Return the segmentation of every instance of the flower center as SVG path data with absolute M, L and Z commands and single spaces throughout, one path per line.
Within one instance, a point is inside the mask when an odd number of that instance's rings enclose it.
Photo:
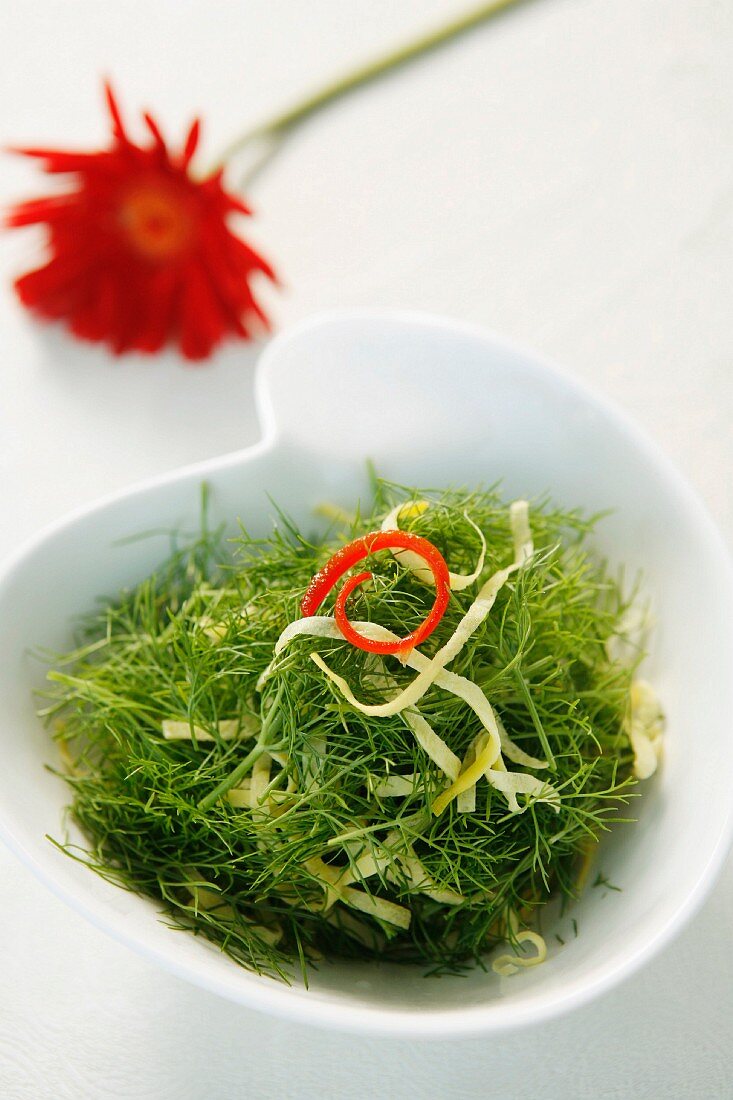
M 153 185 L 139 187 L 125 195 L 120 208 L 120 222 L 132 245 L 151 260 L 164 260 L 183 251 L 191 240 L 193 229 L 193 220 L 181 197 L 169 190 Z

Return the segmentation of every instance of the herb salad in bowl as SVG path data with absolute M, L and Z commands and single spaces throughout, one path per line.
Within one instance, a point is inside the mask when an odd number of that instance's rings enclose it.
M 664 459 L 613 411 L 550 369 L 478 331 L 424 318 L 358 314 L 327 317 L 275 342 L 260 363 L 257 391 L 265 438 L 256 448 L 161 479 L 59 524 L 9 565 L 2 582 L 5 779 L 0 786 L 5 837 L 55 889 L 99 924 L 180 974 L 240 1002 L 328 1026 L 419 1035 L 496 1031 L 551 1016 L 607 987 L 652 954 L 701 899 L 725 850 L 731 823 L 720 769 L 731 662 L 729 562 L 704 511 Z M 49 673 L 27 653 L 42 644 Z
M 634 608 L 583 546 L 593 523 L 576 514 L 503 501 L 492 490 L 405 497 L 401 488 L 374 481 L 372 515 L 349 515 L 337 508 L 335 531 L 323 545 L 311 543 L 284 518 L 267 539 L 238 534 L 233 556 L 208 532 L 88 622 L 78 648 L 51 670 L 43 713 L 55 730 L 73 799 L 72 812 L 88 843 L 66 849 L 103 875 L 162 904 L 170 920 L 211 940 L 232 958 L 255 971 L 289 979 L 296 965 L 305 984 L 314 965 L 341 957 L 412 962 L 450 973 L 481 962 L 496 943 L 532 944 L 535 952 L 503 954 L 491 965 L 501 975 L 542 961 L 547 955 L 536 912 L 556 892 L 573 901 L 584 887 L 600 835 L 621 813 L 638 779 L 655 772 L 662 716 L 651 687 L 633 677 L 640 646 L 629 630 Z M 367 578 L 373 589 L 359 601 L 368 621 L 352 624 L 346 610 Z M 331 598 L 342 576 L 369 558 L 375 573 L 357 573 Z M 420 617 L 434 590 L 433 608 L 409 633 L 404 628 Z M 447 569 L 463 561 L 468 573 Z

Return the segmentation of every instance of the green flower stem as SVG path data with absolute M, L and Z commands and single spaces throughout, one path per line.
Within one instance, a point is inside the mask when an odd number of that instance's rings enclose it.
M 326 105 L 470 30 L 488 19 L 517 4 L 522 0 L 490 0 L 475 7 L 436 29 L 428 32 L 413 41 L 330 82 L 290 108 L 248 131 L 230 144 L 222 153 L 217 163 L 219 168 L 255 142 L 263 146 L 259 159 L 248 173 L 248 180 L 252 179 L 277 150 L 285 137 L 302 122 Z

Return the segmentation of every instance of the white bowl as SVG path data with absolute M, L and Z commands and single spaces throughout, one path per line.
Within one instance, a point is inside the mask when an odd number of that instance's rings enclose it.
M 327 315 L 275 340 L 262 357 L 257 374 L 257 402 L 265 438 L 253 448 L 164 476 L 79 512 L 49 529 L 14 557 L 0 578 L 0 749 L 0 829 L 6 841 L 53 890 L 94 923 L 175 973 L 235 1001 L 302 1022 L 366 1032 L 426 1036 L 497 1032 L 550 1017 L 590 1000 L 647 961 L 687 920 L 708 892 L 731 835 L 730 727 L 733 710 L 733 574 L 723 544 L 700 502 L 664 457 L 620 412 L 535 358 L 479 330 L 436 318 L 357 313 Z M 477 484 L 502 478 L 507 495 L 534 495 L 548 490 L 560 504 L 616 511 L 600 527 L 597 542 L 612 562 L 643 570 L 657 620 L 649 671 L 669 715 L 664 764 L 634 807 L 639 823 L 618 828 L 604 846 L 600 866 L 622 892 L 589 889 L 572 913 L 579 931 L 561 946 L 552 936 L 548 963 L 504 981 L 477 969 L 467 977 L 428 979 L 418 969 L 345 963 L 321 966 L 308 991 L 249 974 L 199 938 L 166 928 L 153 905 L 112 886 L 58 852 L 44 836 L 59 836 L 67 789 L 42 766 L 55 758 L 48 736 L 34 715 L 31 693 L 44 672 L 28 651 L 39 644 L 61 649 L 69 643 L 72 620 L 98 597 L 141 579 L 167 552 L 164 537 L 120 544 L 119 540 L 146 529 L 196 526 L 202 479 L 210 483 L 213 519 L 245 518 L 249 529 L 269 529 L 273 499 L 307 526 L 315 503 L 326 499 L 349 506 L 366 490 L 365 457 L 385 475 L 414 485 Z

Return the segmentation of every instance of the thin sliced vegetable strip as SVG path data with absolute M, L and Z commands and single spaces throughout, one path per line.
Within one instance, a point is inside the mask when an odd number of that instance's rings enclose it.
M 492 786 L 506 796 L 522 794 L 532 797 L 532 801 L 547 803 L 558 813 L 560 809 L 560 796 L 558 791 L 550 784 L 538 777 L 523 773 L 511 772 L 499 770 L 495 766 L 484 771 L 484 776 Z M 514 812 L 523 812 L 522 808 L 517 806 Z
M 476 784 L 474 784 L 464 791 L 460 792 L 456 800 L 457 806 L 458 813 L 473 813 L 476 809 Z M 464 756 L 461 769 L 464 773 L 476 759 L 476 749 L 480 737 L 476 737 L 468 747 Z
M 318 856 L 306 861 L 305 868 L 324 888 L 325 898 L 324 908 L 328 910 L 339 901 L 370 916 L 403 929 L 409 928 L 411 921 L 411 914 L 410 910 L 386 899 L 374 896 L 344 883 L 340 869 L 326 864 Z
M 385 776 L 373 784 L 373 793 L 378 798 L 391 798 L 406 797 L 414 793 L 420 781 L 420 773 L 411 773 L 407 775 L 398 774 Z
M 500 752 L 499 742 L 484 734 L 477 748 L 475 760 L 457 778 L 452 784 L 435 799 L 432 806 L 432 813 L 437 816 L 449 805 L 451 801 L 464 791 L 475 785 L 478 780 L 497 760 Z
M 175 720 L 164 720 L 161 725 L 162 736 L 167 740 L 195 740 L 201 742 L 213 742 L 217 739 L 211 732 L 198 725 L 192 725 L 189 721 Z M 220 740 L 247 739 L 252 738 L 258 732 L 259 724 L 253 720 L 238 719 L 224 719 L 215 724 Z
M 514 561 L 520 566 L 526 563 L 534 554 L 534 546 L 531 532 L 529 516 L 529 503 L 525 500 L 521 499 L 513 502 L 510 506 L 509 513 L 514 546 Z
M 507 770 L 501 755 L 491 768 L 484 773 L 485 777 L 492 786 L 492 777 L 496 774 Z M 521 808 L 516 797 L 516 793 L 510 789 L 506 794 L 508 806 L 511 813 L 519 813 Z
M 486 548 L 486 542 L 483 532 L 464 511 L 464 518 L 477 534 L 480 540 L 481 548 L 475 569 L 471 574 L 466 575 L 449 572 L 450 591 L 460 591 L 470 586 L 479 578 L 484 567 Z M 402 516 L 409 517 L 423 514 L 430 506 L 428 501 L 417 501 L 397 505 L 385 518 L 381 526 L 382 531 L 399 529 L 399 521 Z M 391 552 L 399 562 L 419 579 L 428 585 L 434 583 L 433 575 L 419 556 L 410 550 L 395 549 Z
M 403 713 L 403 717 L 419 744 L 434 763 L 440 768 L 443 773 L 453 780 L 457 779 L 461 770 L 461 761 L 439 736 L 423 716 L 415 708 L 407 708 Z
M 547 947 L 545 941 L 541 935 L 530 930 L 524 930 L 516 933 L 514 938 L 517 944 L 530 943 L 535 947 L 537 953 L 533 956 L 525 956 L 505 954 L 496 958 L 492 964 L 492 970 L 502 976 L 510 976 L 518 972 L 519 968 L 529 968 L 543 963 L 547 956 Z
M 634 773 L 638 779 L 648 779 L 656 770 L 662 747 L 662 739 L 664 728 L 664 717 L 659 700 L 652 686 L 645 680 L 637 679 L 632 682 L 629 706 L 629 713 L 626 723 L 627 730 L 634 755 Z
M 429 874 L 420 860 L 409 845 L 404 851 L 394 851 L 395 846 L 403 844 L 399 832 L 393 831 L 386 836 L 382 846 L 376 850 L 361 855 L 335 882 L 338 887 L 369 878 L 376 874 L 384 874 L 390 881 L 399 884 L 402 879 L 406 880 L 412 888 L 443 904 L 460 905 L 465 901 L 464 896 L 449 888 L 440 886 Z

